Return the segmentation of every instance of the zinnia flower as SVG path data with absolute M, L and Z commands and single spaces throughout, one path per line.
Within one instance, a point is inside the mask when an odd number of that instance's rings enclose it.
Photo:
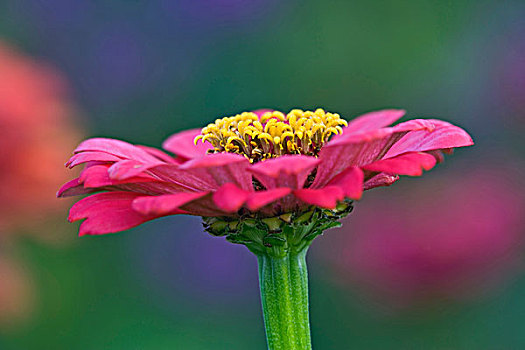
M 311 242 L 326 229 L 339 225 L 338 220 L 352 210 L 352 201 L 361 198 L 363 190 L 392 184 L 401 175 L 421 175 L 423 170 L 429 170 L 453 148 L 472 145 L 471 137 L 460 128 L 439 120 L 413 120 L 391 127 L 387 127 L 405 114 L 402 110 L 386 110 L 365 114 L 348 123 L 337 114 L 318 109 L 313 112 L 295 109 L 286 114 L 277 111 L 261 110 L 218 119 L 201 130 L 191 130 L 172 135 L 163 145 L 175 158 L 157 149 L 114 140 L 97 138 L 82 142 L 66 165 L 72 167 L 85 163 L 86 167 L 78 178 L 64 185 L 59 191 L 58 196 L 78 195 L 101 191 L 77 202 L 70 210 L 69 221 L 85 219 L 80 228 L 80 235 L 99 234 L 121 231 L 158 217 L 175 214 L 190 214 L 204 217 L 205 230 L 215 235 L 225 235 L 229 241 L 246 245 L 258 258 L 261 295 L 269 349 L 311 349 L 308 309 L 307 274 L 305 256 Z
M 176 214 L 185 214 L 232 219 L 254 217 L 268 218 L 285 214 L 309 212 L 312 206 L 334 210 L 345 199 L 360 199 L 364 190 L 392 184 L 401 175 L 417 176 L 430 169 L 452 148 L 473 145 L 470 136 L 463 130 L 444 121 L 416 119 L 390 127 L 386 127 L 404 115 L 403 110 L 383 110 L 362 115 L 348 124 L 338 115 L 318 109 L 314 112 L 293 110 L 286 115 L 276 111 L 256 111 L 220 119 L 204 128 L 184 131 L 167 138 L 162 147 L 176 155 L 172 157 L 160 150 L 112 139 L 96 138 L 86 140 L 77 147 L 67 165 L 73 167 L 85 163 L 85 167 L 80 176 L 64 185 L 58 193 L 59 197 L 99 192 L 77 202 L 70 211 L 69 221 L 85 219 L 80 228 L 80 235 L 110 233 L 125 230 L 158 217 Z

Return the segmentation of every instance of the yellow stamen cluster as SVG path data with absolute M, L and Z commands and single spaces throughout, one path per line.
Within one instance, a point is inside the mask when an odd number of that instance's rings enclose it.
M 297 109 L 293 109 L 286 115 L 278 111 L 267 112 L 260 116 L 252 112 L 245 112 L 229 117 L 219 119 L 202 129 L 202 134 L 195 138 L 195 144 L 199 141 L 212 143 L 213 147 L 212 153 L 225 152 L 243 154 L 253 163 L 266 159 L 288 154 L 301 154 L 317 156 L 322 146 L 335 134 L 339 134 L 343 132 L 342 126 L 347 126 L 347 122 L 341 118 L 339 114 L 326 112 L 320 108 L 314 111 L 305 111 Z

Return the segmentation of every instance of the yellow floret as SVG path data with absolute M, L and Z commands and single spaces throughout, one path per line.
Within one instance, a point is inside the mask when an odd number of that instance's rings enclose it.
M 298 109 L 293 109 L 286 115 L 278 111 L 265 112 L 260 118 L 254 112 L 244 112 L 236 115 L 215 120 L 215 123 L 211 123 L 202 129 L 202 134 L 194 139 L 196 145 L 198 141 L 211 143 L 213 147 L 212 152 L 228 152 L 241 154 L 245 156 L 252 162 L 256 162 L 286 154 L 302 154 L 316 156 L 324 143 L 326 143 L 333 134 L 341 134 L 347 123 L 339 114 L 327 112 L 319 108 L 314 111 L 305 111 Z

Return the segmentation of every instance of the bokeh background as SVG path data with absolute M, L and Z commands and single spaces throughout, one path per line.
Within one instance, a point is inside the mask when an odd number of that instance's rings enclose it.
M 178 216 L 161 219 L 117 235 L 76 238 L 78 225 L 65 222 L 69 203 L 53 198 L 59 184 L 74 175 L 63 167 L 74 146 L 84 138 L 94 136 L 113 137 L 157 147 L 171 133 L 203 125 L 217 117 L 263 107 L 280 109 L 324 107 L 349 119 L 361 113 L 385 107 L 407 108 L 409 117 L 438 117 L 462 126 L 474 136 L 475 147 L 460 150 L 422 178 L 403 178 L 391 188 L 369 191 L 340 229 L 330 231 L 314 243 L 309 254 L 313 343 L 315 349 L 525 349 L 524 200 L 525 62 L 525 1 L 379 1 L 175 0 L 123 1 L 15 0 L 0 3 L 0 349 L 265 349 L 265 340 L 258 292 L 256 259 L 244 248 L 204 234 L 198 218 Z

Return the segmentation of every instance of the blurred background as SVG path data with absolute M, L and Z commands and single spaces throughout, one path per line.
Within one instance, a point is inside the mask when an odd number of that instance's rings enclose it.
M 160 219 L 121 234 L 76 238 L 78 225 L 65 222 L 70 201 L 54 199 L 58 186 L 75 175 L 62 166 L 78 142 L 92 136 L 113 137 L 157 147 L 172 133 L 188 128 L 200 127 L 217 117 L 264 107 L 281 109 L 322 107 L 350 119 L 369 110 L 391 107 L 408 109 L 408 117 L 438 117 L 464 127 L 474 138 L 476 147 L 461 150 L 421 178 L 403 178 L 391 188 L 368 191 L 340 229 L 331 230 L 313 244 L 309 254 L 313 343 L 315 349 L 525 349 L 525 278 L 524 272 L 525 203 L 524 192 L 525 70 L 525 1 L 388 1 L 166 0 L 134 1 L 0 0 L 0 349 L 265 349 L 265 341 L 258 291 L 256 259 L 244 248 L 204 234 L 199 218 L 179 216 Z

